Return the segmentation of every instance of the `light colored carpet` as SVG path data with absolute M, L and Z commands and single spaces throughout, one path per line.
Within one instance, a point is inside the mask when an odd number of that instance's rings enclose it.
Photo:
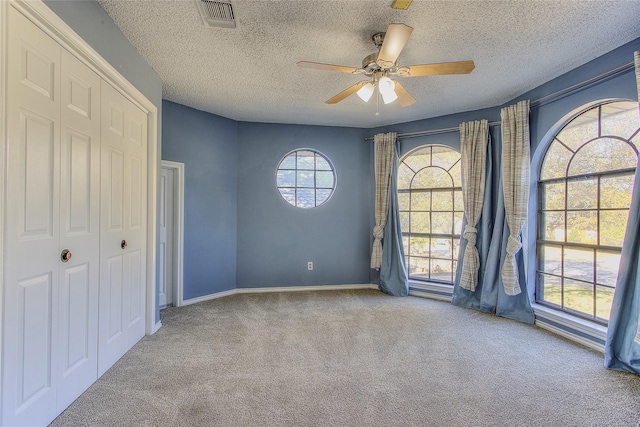
M 372 290 L 357 291 L 297 292 L 273 294 L 242 294 L 180 308 L 162 310 L 162 328 L 153 336 L 144 338 L 51 424 L 55 426 L 474 426 L 638 426 L 640 421 L 640 376 L 603 369 L 603 356 L 534 327 L 440 302 L 415 297 L 394 298 Z

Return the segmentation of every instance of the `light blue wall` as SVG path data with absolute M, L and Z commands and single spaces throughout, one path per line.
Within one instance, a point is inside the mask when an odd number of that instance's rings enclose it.
M 116 69 L 150 101 L 157 107 L 158 121 L 157 128 L 158 150 L 158 157 L 155 161 L 159 162 L 162 145 L 162 129 L 161 125 L 162 109 L 162 82 L 152 69 L 95 0 L 43 0 L 46 5 L 112 66 Z M 158 289 L 156 286 L 156 301 L 155 316 L 156 322 L 160 320 L 158 304 Z
M 363 140 L 368 131 L 350 128 L 250 123 L 240 122 L 239 127 L 238 187 L 238 288 L 347 284 L 369 283 L 369 216 L 372 209 L 370 163 L 371 143 Z M 336 191 L 328 202 L 314 209 L 302 209 L 291 206 L 278 193 L 275 181 L 276 168 L 284 155 L 297 148 L 310 148 L 320 151 L 332 161 L 337 175 Z M 307 271 L 307 261 L 314 261 L 314 271 Z
M 236 288 L 236 247 L 238 226 L 237 219 L 238 189 L 237 185 L 238 145 L 238 122 L 167 101 L 163 101 L 163 125 L 164 139 L 162 159 L 185 163 L 184 272 L 183 296 L 185 300 Z

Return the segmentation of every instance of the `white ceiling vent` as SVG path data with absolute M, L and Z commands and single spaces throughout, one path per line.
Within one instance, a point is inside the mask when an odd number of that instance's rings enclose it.
M 204 23 L 210 26 L 228 28 L 236 28 L 235 18 L 231 2 L 227 1 L 197 0 L 196 1 L 197 6 Z

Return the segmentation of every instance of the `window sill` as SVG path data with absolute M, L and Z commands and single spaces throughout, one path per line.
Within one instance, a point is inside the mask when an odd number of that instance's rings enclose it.
M 408 281 L 409 287 L 409 295 L 434 299 L 451 302 L 453 286 L 439 283 L 411 280 Z
M 535 324 L 540 327 L 555 333 L 599 352 L 604 352 L 604 345 L 606 340 L 607 328 L 602 325 L 538 304 L 532 302 L 532 306 L 535 316 Z

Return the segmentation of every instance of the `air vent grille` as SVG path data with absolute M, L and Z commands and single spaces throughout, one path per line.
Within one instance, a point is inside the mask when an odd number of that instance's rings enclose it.
M 204 23 L 210 26 L 229 28 L 236 28 L 234 11 L 231 2 L 227 1 L 197 0 L 196 1 L 198 8 Z

